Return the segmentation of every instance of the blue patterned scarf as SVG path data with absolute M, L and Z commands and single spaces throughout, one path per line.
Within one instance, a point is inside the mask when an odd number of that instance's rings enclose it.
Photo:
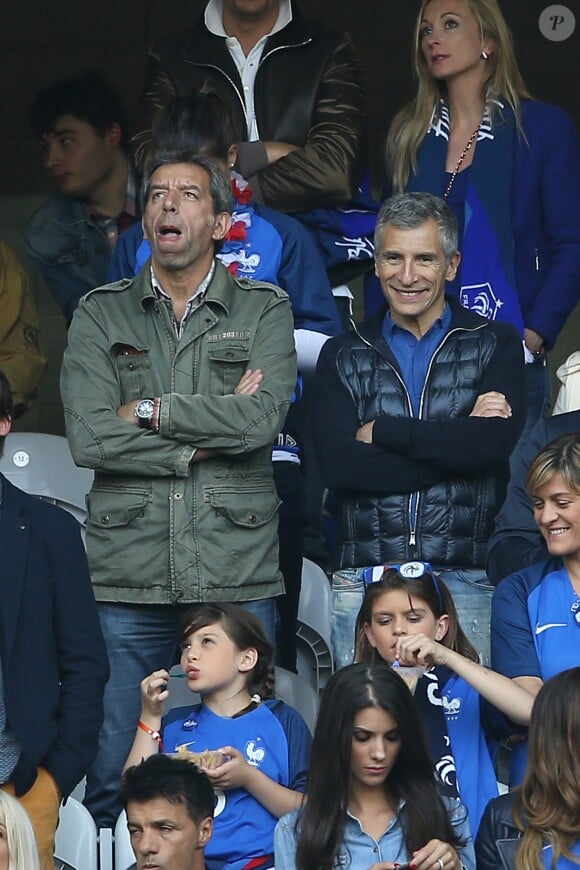
M 460 266 L 459 299 L 463 306 L 487 318 L 512 323 L 523 339 L 523 319 L 515 282 L 512 216 L 512 172 L 517 133 L 515 118 L 510 107 L 499 102 L 493 125 L 487 106 L 477 138 L 477 144 L 467 183 L 463 237 L 459 242 L 462 258 Z M 449 112 L 446 104 L 442 101 L 418 152 L 416 173 L 411 176 L 407 187 L 408 191 L 427 191 L 442 197 L 447 185 L 445 169 L 449 135 Z

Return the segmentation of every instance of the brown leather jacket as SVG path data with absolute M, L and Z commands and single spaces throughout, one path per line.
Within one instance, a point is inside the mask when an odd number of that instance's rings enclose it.
M 251 180 L 256 198 L 281 211 L 292 212 L 340 205 L 349 201 L 366 168 L 366 94 L 356 53 L 350 37 L 331 30 L 302 16 L 296 5 L 292 3 L 292 22 L 266 41 L 255 83 L 255 113 L 262 141 L 241 144 L 239 158 L 240 173 Z M 242 84 L 236 67 L 222 37 L 216 36 L 206 29 L 203 14 L 191 31 L 162 41 L 151 49 L 143 99 L 133 143 L 137 165 L 142 167 L 151 138 L 152 125 L 166 104 L 176 96 L 190 94 L 208 81 L 231 97 L 240 127 L 247 136 L 247 124 Z M 298 146 L 297 150 L 268 166 L 265 141 L 279 141 Z

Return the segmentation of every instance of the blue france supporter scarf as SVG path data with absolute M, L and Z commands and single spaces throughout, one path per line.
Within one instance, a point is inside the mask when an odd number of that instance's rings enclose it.
M 460 267 L 460 301 L 463 306 L 489 319 L 511 323 L 523 338 L 523 319 L 515 282 L 513 229 L 512 224 L 512 174 L 517 132 L 516 122 L 511 107 L 499 101 L 493 127 L 488 106 L 477 138 L 477 145 L 468 179 L 463 236 L 459 246 L 462 256 Z M 408 191 L 428 191 L 442 197 L 446 187 L 445 167 L 449 134 L 449 113 L 445 101 L 441 102 L 418 152 L 416 172 L 411 175 L 407 187 Z
M 371 196 L 369 180 L 367 175 L 349 203 L 339 208 L 320 208 L 302 212 L 293 213 L 292 216 L 300 221 L 309 232 L 321 255 L 326 270 L 345 264 L 358 261 L 371 269 L 374 257 L 374 232 L 380 204 Z

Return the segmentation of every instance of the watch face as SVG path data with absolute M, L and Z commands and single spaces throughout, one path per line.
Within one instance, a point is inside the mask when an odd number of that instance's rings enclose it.
M 135 412 L 136 416 L 142 419 L 150 420 L 152 418 L 154 409 L 154 401 L 151 399 L 144 399 L 139 402 L 135 408 Z

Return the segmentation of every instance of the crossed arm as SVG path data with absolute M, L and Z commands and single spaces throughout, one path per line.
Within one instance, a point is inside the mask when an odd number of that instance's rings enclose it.
M 273 300 L 261 314 L 247 364 L 252 369 L 248 381 L 242 379 L 237 392 L 215 395 L 199 392 L 163 392 L 162 374 L 151 367 L 140 388 L 148 391 L 136 396 L 127 406 L 119 405 L 121 394 L 117 361 L 111 346 L 115 343 L 109 331 L 110 324 L 98 299 L 89 296 L 79 307 L 71 327 L 61 375 L 61 387 L 69 440 L 74 458 L 79 465 L 126 476 L 188 476 L 195 449 L 212 449 L 227 455 L 247 453 L 271 443 L 282 425 L 296 377 L 292 314 L 286 297 Z M 134 411 L 136 400 L 161 394 L 158 433 L 138 429 Z M 268 371 L 267 381 L 261 379 L 261 371 Z M 202 452 L 196 462 L 205 456 Z
M 482 469 L 507 461 L 522 428 L 526 406 L 522 348 L 516 332 L 502 331 L 496 348 L 479 382 L 479 390 L 469 414 L 438 420 L 383 415 L 374 420 L 364 420 L 364 398 L 355 395 L 341 372 L 342 361 L 350 352 L 341 338 L 328 341 L 321 353 L 316 375 L 313 425 L 316 449 L 325 483 L 335 490 L 376 494 L 405 493 L 427 488 L 453 476 L 478 474 Z
M 264 379 L 263 371 L 259 370 L 255 370 L 248 369 L 244 374 L 238 383 L 234 391 L 234 395 L 253 395 L 260 387 Z M 136 412 L 136 408 L 140 400 L 136 400 L 132 402 L 122 405 L 117 408 L 117 416 L 126 422 L 139 426 L 139 422 Z M 208 448 L 197 448 L 194 453 L 191 462 L 196 463 L 208 459 L 218 455 L 219 451 Z M 156 409 L 157 417 L 159 412 L 159 396 L 154 399 Z M 154 416 L 154 422 L 153 429 L 157 429 L 157 421 Z

